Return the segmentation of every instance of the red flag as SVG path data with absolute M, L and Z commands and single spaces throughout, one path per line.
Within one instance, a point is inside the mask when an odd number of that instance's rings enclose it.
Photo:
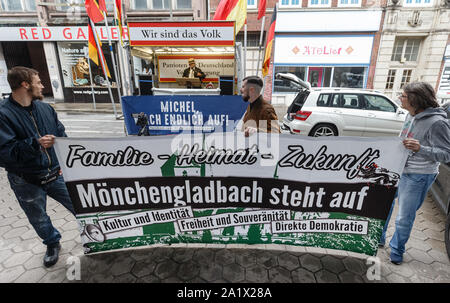
M 265 0 L 260 0 L 260 1 L 258 9 L 258 15 L 257 20 L 259 20 L 264 16 L 265 16 L 267 1 Z
M 88 29 L 88 43 L 89 57 L 96 65 L 101 67 L 107 75 L 110 79 L 112 77 L 111 76 L 103 53 L 101 47 L 101 42 L 97 35 L 95 31 L 95 26 L 93 22 L 89 18 Z M 103 62 L 99 61 L 99 56 L 101 61 Z M 106 70 L 105 72 L 104 68 L 105 66 Z
M 98 5 L 100 10 L 106 13 L 107 11 L 105 0 L 98 0 Z
M 119 32 L 120 40 L 123 47 L 123 30 L 122 11 L 122 5 L 121 0 L 115 0 L 115 7 L 114 5 L 115 11 L 114 10 L 115 14 L 116 25 L 117 25 L 119 29 Z
M 247 0 L 221 0 L 214 15 L 213 20 L 227 20 L 236 22 L 236 35 L 246 21 L 247 15 Z
M 269 30 L 268 37 L 267 36 L 266 50 L 263 63 L 262 70 L 262 74 L 264 78 L 268 73 L 269 69 L 272 50 L 273 41 L 274 39 L 274 35 L 276 20 L 277 9 L 275 5 L 275 8 L 273 12 Z
M 85 0 L 85 5 L 86 11 L 90 19 L 95 23 L 102 21 L 104 18 L 104 16 L 102 12 L 102 11 L 104 7 L 104 11 L 106 11 L 106 8 L 104 0 L 100 4 L 95 0 Z

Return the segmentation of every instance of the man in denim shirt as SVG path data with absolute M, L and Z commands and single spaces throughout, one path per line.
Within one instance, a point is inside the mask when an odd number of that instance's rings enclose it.
M 44 258 L 44 266 L 49 267 L 57 263 L 59 254 L 61 234 L 55 228 L 46 212 L 46 201 L 48 195 L 60 203 L 75 215 L 74 209 L 65 184 L 61 174 L 58 161 L 53 147 L 56 137 L 66 136 L 64 127 L 58 119 L 55 111 L 51 106 L 41 101 L 43 88 L 37 70 L 18 66 L 9 70 L 7 78 L 12 91 L 10 97 L 0 103 L 0 165 L 6 169 L 11 187 L 15 194 L 19 204 L 25 213 L 29 221 L 47 248 Z

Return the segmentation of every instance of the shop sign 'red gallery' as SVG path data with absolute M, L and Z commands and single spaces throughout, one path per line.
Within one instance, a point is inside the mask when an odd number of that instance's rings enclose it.
M 57 26 L 55 27 L 0 27 L 0 41 L 88 41 L 88 30 L 87 26 L 83 27 L 77 26 Z M 105 27 L 99 27 L 95 28 L 101 40 L 108 40 L 108 35 Z M 110 37 L 113 40 L 119 40 L 119 31 L 118 27 L 109 27 Z M 128 29 L 123 27 L 123 35 L 124 39 L 128 40 Z
M 235 34 L 233 21 L 216 21 L 214 22 L 162 22 L 140 23 L 128 23 L 130 38 L 130 42 L 131 46 L 234 46 L 234 40 Z

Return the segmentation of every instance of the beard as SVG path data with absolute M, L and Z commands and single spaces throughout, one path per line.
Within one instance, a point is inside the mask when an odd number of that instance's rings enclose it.
M 32 100 L 33 100 L 37 99 L 42 101 L 44 97 L 41 93 L 39 93 L 33 92 L 33 88 L 31 86 L 28 90 L 28 91 L 30 94 L 32 98 Z
M 243 94 L 242 98 L 244 102 L 248 102 L 250 97 L 248 96 L 250 95 L 246 95 L 244 96 Z

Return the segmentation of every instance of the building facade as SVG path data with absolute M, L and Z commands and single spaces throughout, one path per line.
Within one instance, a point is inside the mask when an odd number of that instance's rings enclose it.
M 7 69 L 20 64 L 38 70 L 45 88 L 43 92 L 46 98 L 53 99 L 57 102 L 92 102 L 91 79 L 93 84 L 96 102 L 111 102 L 102 70 L 92 64 L 87 65 L 87 16 L 84 6 L 84 0 L 67 1 L 61 0 L 0 0 L 0 89 L 2 94 L 10 93 L 9 86 L 6 79 Z M 107 0 L 108 19 L 108 31 L 103 22 L 96 24 L 102 44 L 102 48 L 110 71 L 110 81 L 115 102 L 119 102 L 119 95 L 131 95 L 135 92 L 133 82 L 137 71 L 131 69 L 133 60 L 126 48 L 121 46 L 117 28 L 113 23 L 113 0 Z M 203 20 L 207 18 L 207 1 L 179 0 L 122 0 L 124 18 L 130 22 L 145 21 L 179 20 L 184 21 Z
M 373 87 L 378 90 L 384 91 L 388 96 L 395 98 L 406 84 L 412 81 L 424 81 L 430 83 L 437 91 L 440 99 L 449 98 L 450 86 L 449 78 L 450 70 L 445 53 L 450 43 L 450 1 L 442 0 L 389 0 L 384 9 L 386 13 L 381 34 L 381 39 Z

